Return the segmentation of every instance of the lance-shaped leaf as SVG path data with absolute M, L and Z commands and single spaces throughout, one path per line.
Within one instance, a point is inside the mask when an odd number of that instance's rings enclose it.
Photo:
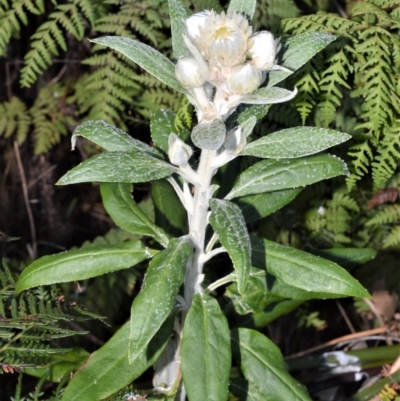
M 240 128 L 241 126 L 242 131 L 245 135 L 247 137 L 251 134 L 257 122 L 257 118 L 254 116 L 252 116 L 240 123 Z
M 268 305 L 263 311 L 253 313 L 244 315 L 237 318 L 237 326 L 243 327 L 263 329 L 266 325 L 280 317 L 289 313 L 295 309 L 305 301 L 299 300 L 286 299 L 284 300 L 278 301 Z
M 144 282 L 140 292 L 133 302 L 131 309 L 129 351 L 129 359 L 132 364 L 137 357 L 141 355 L 162 324 L 169 315 L 174 305 L 175 299 L 180 287 L 183 283 L 186 264 L 192 250 L 185 239 L 179 239 L 170 241 L 169 247 L 156 255 L 152 260 L 145 275 Z
M 239 293 L 245 292 L 246 286 L 250 271 L 251 261 L 251 245 L 249 236 L 243 216 L 239 207 L 233 203 L 217 199 L 211 199 L 210 204 L 212 211 L 210 218 L 210 224 L 218 236 L 222 245 L 227 251 L 232 260 L 236 273 Z
M 284 360 L 281 353 L 274 343 L 262 334 L 254 330 L 242 328 L 238 330 L 233 331 L 231 335 L 232 341 L 232 349 L 233 355 L 237 360 L 246 379 L 249 383 L 257 389 L 263 400 L 268 401 L 311 401 L 306 389 L 295 380 L 287 371 Z
M 118 270 L 125 269 L 135 265 L 153 256 L 148 248 L 144 247 L 140 241 L 130 241 L 119 245 L 103 246 L 94 246 L 76 250 L 68 251 L 53 255 L 45 256 L 38 259 L 25 268 L 19 277 L 16 288 L 16 294 L 31 287 L 86 279 L 98 276 Z
M 140 141 L 136 140 L 120 129 L 103 121 L 87 121 L 76 128 L 71 139 L 72 145 L 72 149 L 74 149 L 77 136 L 81 136 L 100 146 L 108 151 L 134 152 L 136 151 L 150 154 L 155 156 L 159 156 L 159 153 L 154 149 Z
M 370 297 L 368 293 L 356 279 L 352 277 L 349 273 L 334 262 L 321 258 L 299 250 L 256 237 L 252 237 L 252 262 L 254 266 L 264 269 L 269 273 L 282 280 L 288 284 L 306 291 L 319 293 L 334 294 L 338 296 Z
M 231 362 L 231 353 L 228 323 L 220 308 L 218 303 L 213 297 L 203 294 L 197 294 L 194 298 L 184 324 L 181 351 L 181 360 L 184 385 L 190 401 L 219 401 L 226 400 L 228 396 L 228 385 Z
M 156 226 L 142 210 L 138 206 L 134 201 L 131 194 L 132 188 L 132 184 L 116 183 L 103 183 L 100 188 L 104 207 L 110 216 L 117 225 L 127 231 L 134 234 L 145 235 L 153 237 L 161 244 L 165 247 L 168 245 L 168 237 L 162 228 Z
M 92 40 L 92 42 L 103 45 L 120 52 L 134 62 L 168 86 L 182 93 L 187 94 L 186 90 L 175 77 L 175 66 L 169 59 L 153 48 L 138 41 L 125 37 L 107 36 Z
M 57 183 L 57 185 L 64 185 L 83 182 L 112 182 L 137 183 L 160 179 L 170 175 L 177 169 L 175 167 L 161 160 L 144 153 L 127 152 L 104 152 L 104 153 L 96 155 L 80 164 L 65 174 Z
M 129 384 L 155 363 L 165 348 L 170 338 L 173 326 L 174 316 L 172 315 L 167 320 L 140 355 L 135 360 L 133 364 L 129 366 L 128 353 L 128 347 L 130 328 L 129 322 L 125 323 L 114 335 L 111 339 L 98 350 L 92 354 L 84 365 L 78 371 L 68 385 L 62 397 L 62 401 L 97 401 L 105 399 L 119 390 Z
M 201 123 L 194 127 L 192 131 L 191 138 L 194 144 L 201 149 L 212 149 L 216 150 L 220 148 L 224 141 L 226 133 L 226 128 L 224 123 L 222 119 L 218 118 L 209 123 Z
M 311 32 L 292 37 L 283 43 L 282 49 L 278 55 L 278 64 L 288 69 L 288 71 L 276 70 L 271 71 L 268 73 L 267 84 L 268 87 L 272 87 L 283 80 L 301 67 L 315 55 L 326 47 L 330 43 L 336 39 L 334 35 L 322 32 Z
M 260 104 L 264 105 L 271 104 L 275 104 L 279 103 L 286 102 L 294 98 L 297 94 L 297 88 L 293 91 L 289 91 L 285 89 L 276 87 L 265 87 L 257 90 L 251 94 L 245 96 L 241 102 L 245 104 Z
M 311 156 L 306 158 L 277 160 L 270 159 L 261 161 L 244 171 L 230 193 L 226 197 L 226 199 L 231 199 L 236 197 L 274 191 L 283 189 L 303 187 L 325 179 L 332 178 L 341 175 L 348 175 L 347 165 L 340 159 L 335 156 L 326 155 L 321 155 Z
M 234 201 L 240 208 L 245 220 L 247 223 L 258 220 L 271 214 L 280 209 L 293 200 L 302 190 L 302 188 L 294 188 L 292 189 L 288 189 L 277 191 L 245 196 L 234 200 Z
M 255 11 L 257 1 L 255 0 L 231 0 L 229 4 L 228 11 L 229 12 L 236 12 L 241 14 L 245 14 L 250 20 L 252 19 Z
M 363 264 L 375 258 L 377 253 L 374 249 L 368 248 L 333 248 L 329 249 L 318 250 L 316 253 L 317 255 L 330 260 L 337 263 L 341 266 L 346 268 L 350 268 L 358 265 Z
M 241 154 L 246 155 L 254 156 L 262 158 L 272 158 L 276 159 L 289 158 L 296 158 L 311 155 L 322 151 L 346 141 L 352 137 L 348 134 L 329 129 L 313 127 L 297 127 L 283 130 L 263 137 L 247 145 Z
M 189 51 L 185 44 L 183 39 L 183 35 L 186 31 L 185 20 L 190 17 L 190 13 L 184 4 L 179 0 L 168 0 L 171 26 L 171 31 L 173 52 L 173 56 L 177 59 L 187 55 Z
M 283 280 L 269 274 L 263 269 L 251 267 L 248 283 L 245 290 L 242 294 L 238 291 L 236 282 L 227 287 L 225 296 L 229 298 L 231 303 L 228 307 L 234 308 L 236 312 L 243 315 L 249 313 L 255 313 L 263 311 L 271 303 L 285 299 L 293 299 L 305 301 L 311 299 L 320 299 L 337 298 L 342 297 L 342 294 L 338 294 L 326 292 L 312 292 L 287 284 Z M 266 257 L 268 258 L 268 252 Z

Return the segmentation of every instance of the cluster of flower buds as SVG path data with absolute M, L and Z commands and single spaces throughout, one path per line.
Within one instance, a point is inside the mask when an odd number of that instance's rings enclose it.
M 253 34 L 246 17 L 238 13 L 232 12 L 218 14 L 213 11 L 205 11 L 195 14 L 186 20 L 186 34 L 184 34 L 184 41 L 191 54 L 178 59 L 176 66 L 176 77 L 191 93 L 189 99 L 196 108 L 199 122 L 211 121 L 219 117 L 225 119 L 237 108 L 244 96 L 255 91 L 264 81 L 268 70 L 279 68 L 276 64 L 276 56 L 280 47 L 279 42 L 269 31 L 261 31 Z

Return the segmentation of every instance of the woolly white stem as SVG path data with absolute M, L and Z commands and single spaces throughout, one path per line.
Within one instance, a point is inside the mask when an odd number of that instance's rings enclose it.
M 210 191 L 211 181 L 215 172 L 214 161 L 216 154 L 216 150 L 208 150 L 204 149 L 201 154 L 199 166 L 197 172 L 198 178 L 198 182 L 195 186 L 195 190 L 193 202 L 193 213 L 189 221 L 189 234 L 194 248 L 194 252 L 187 264 L 184 291 L 184 297 L 189 307 L 195 294 L 201 292 L 202 271 L 204 262 L 201 261 L 204 254 L 204 246 L 207 223 L 207 217 L 209 206 Z

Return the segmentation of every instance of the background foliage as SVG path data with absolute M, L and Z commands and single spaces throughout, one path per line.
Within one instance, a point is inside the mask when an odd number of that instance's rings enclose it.
M 110 227 L 110 221 L 99 204 L 98 189 L 87 186 L 82 189 L 55 189 L 52 184 L 77 160 L 97 152 L 97 148 L 84 141 L 78 142 L 79 155 L 69 154 L 69 138 L 74 128 L 86 119 L 102 119 L 127 130 L 136 138 L 150 142 L 148 120 L 159 107 L 173 110 L 178 114 L 173 123 L 182 130 L 192 125 L 192 110 L 188 105 L 154 78 L 113 50 L 90 43 L 87 39 L 108 35 L 119 35 L 141 40 L 156 48 L 171 58 L 168 7 L 165 0 L 118 1 L 79 0 L 67 1 L 23 0 L 0 0 L 0 7 L 0 92 L 0 161 L 2 174 L 0 184 L 0 222 L 2 254 L 9 259 L 11 270 L 19 271 L 19 260 L 27 260 L 36 254 L 32 251 L 38 245 L 39 254 L 54 252 L 54 244 L 66 248 L 78 245 L 101 234 L 94 242 L 110 243 L 126 240 L 126 233 L 115 229 L 105 236 Z M 377 261 L 351 271 L 368 287 L 385 276 L 387 288 L 400 292 L 398 265 L 400 246 L 399 164 L 400 148 L 400 89 L 399 78 L 400 56 L 400 0 L 335 1 L 321 0 L 259 0 L 253 24 L 258 29 L 269 29 L 282 38 L 305 32 L 321 31 L 335 34 L 339 38 L 287 81 L 288 87 L 296 86 L 300 93 L 292 102 L 271 107 L 266 118 L 257 128 L 255 135 L 262 135 L 283 128 L 304 124 L 337 129 L 351 134 L 354 138 L 335 151 L 349 163 L 352 174 L 346 182 L 340 179 L 317 184 L 305 190 L 288 206 L 252 227 L 259 235 L 299 248 L 314 251 L 321 248 L 348 246 L 361 247 L 368 246 L 380 251 Z M 61 288 L 69 303 L 76 301 L 108 319 L 109 328 L 99 321 L 91 322 L 90 331 L 96 328 L 97 337 L 81 344 L 90 352 L 125 320 L 130 309 L 123 306 L 139 290 L 135 284 L 141 277 L 140 267 L 131 272 L 120 272 L 80 284 L 83 290 L 70 284 Z M 137 186 L 134 193 L 146 212 L 162 220 L 161 206 L 147 201 L 148 187 Z M 33 312 L 35 308 L 43 308 L 43 295 L 31 294 L 26 307 L 11 307 L 10 320 Z M 193 10 L 209 9 L 222 10 L 225 4 L 214 0 L 186 0 L 187 5 Z M 179 231 L 185 224 L 174 209 L 163 224 Z M 26 203 L 21 195 L 21 182 L 33 203 L 28 203 L 34 223 L 27 229 Z M 1 296 L 9 297 L 12 286 L 10 279 L 3 278 Z M 13 354 L 16 368 L 25 354 L 19 350 Z M 301 323 L 314 312 L 307 310 L 298 317 Z M 234 165 L 237 171 L 246 168 L 247 161 Z M 152 188 L 152 192 L 163 191 L 161 182 Z M 11 241 L 13 236 L 21 236 L 23 241 Z M 38 399 L 40 387 L 30 398 Z M 22 156 L 22 171 L 16 155 Z M 57 295 L 46 294 L 56 303 Z M 66 340 L 66 348 L 77 340 Z M 83 330 L 86 322 L 77 325 Z M 0 353 L 0 363 L 6 357 Z

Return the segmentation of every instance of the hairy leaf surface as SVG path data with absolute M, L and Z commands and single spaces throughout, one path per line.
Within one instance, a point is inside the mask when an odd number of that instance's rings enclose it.
M 302 190 L 302 188 L 295 188 L 291 189 L 288 189 L 252 195 L 243 196 L 232 201 L 239 206 L 242 212 L 244 218 L 247 223 L 258 220 L 271 214 L 280 209 L 292 201 Z
M 177 0 L 168 0 L 170 17 L 171 25 L 171 32 L 172 40 L 173 54 L 175 59 L 185 56 L 190 52 L 183 41 L 183 35 L 186 31 L 185 21 L 190 15 L 189 11 L 181 1 Z
M 17 283 L 16 290 L 17 294 L 26 289 L 37 286 L 65 282 L 81 280 L 98 276 L 118 270 L 125 269 L 135 265 L 151 257 L 152 255 L 149 249 L 143 246 L 140 241 L 130 241 L 119 245 L 101 246 L 96 246 L 75 250 L 68 251 L 53 255 L 44 256 L 36 260 L 24 269 L 21 274 Z
M 306 389 L 295 380 L 287 371 L 284 360 L 280 351 L 269 339 L 262 334 L 254 330 L 242 328 L 238 330 L 233 331 L 231 335 L 233 355 L 237 360 L 246 379 L 253 386 L 258 389 L 259 394 L 263 396 L 262 400 L 269 401 L 311 401 Z
M 209 123 L 201 123 L 194 127 L 192 131 L 191 137 L 194 144 L 201 149 L 219 149 L 222 145 L 224 141 L 226 132 L 226 128 L 222 118 L 218 118 Z
M 210 218 L 210 224 L 218 236 L 221 243 L 227 251 L 232 260 L 236 273 L 239 292 L 244 292 L 246 286 L 250 271 L 251 244 L 245 221 L 239 207 L 233 203 L 217 199 L 211 199 L 210 204 L 212 211 Z
M 181 352 L 183 379 L 188 396 L 191 401 L 217 401 L 226 400 L 228 396 L 228 386 L 231 363 L 231 353 L 229 329 L 228 323 L 216 299 L 205 294 L 196 294 L 194 298 L 185 321 Z
M 350 135 L 329 129 L 313 127 L 297 127 L 283 130 L 263 137 L 247 145 L 241 154 L 246 155 L 264 158 L 272 158 L 276 159 L 289 158 L 296 158 L 315 154 L 346 141 L 352 137 Z
M 252 262 L 254 266 L 264 269 L 269 273 L 282 280 L 288 284 L 306 291 L 334 294 L 338 296 L 371 297 L 368 293 L 355 278 L 354 278 L 345 270 L 333 262 L 305 252 L 260 238 L 252 237 Z
M 317 155 L 299 159 L 269 160 L 264 160 L 257 163 L 242 173 L 232 190 L 226 197 L 226 199 L 231 199 L 236 197 L 273 191 L 290 188 L 296 188 L 312 184 L 319 181 L 341 175 L 347 175 L 348 171 L 345 163 L 335 156 L 329 155 Z
M 192 250 L 185 239 L 171 240 L 168 248 L 155 255 L 150 264 L 146 273 L 141 291 L 135 299 L 132 305 L 131 312 L 129 346 L 129 360 L 132 363 L 143 353 L 149 343 L 171 312 L 174 305 L 176 296 L 183 282 L 185 269 L 187 261 L 192 252 Z
M 95 156 L 83 162 L 65 174 L 57 183 L 57 185 L 65 185 L 83 182 L 112 182 L 137 183 L 160 179 L 170 175 L 175 171 L 175 167 L 161 160 L 144 153 L 127 152 L 106 152 Z
M 98 401 L 106 398 L 129 384 L 155 363 L 166 346 L 170 338 L 173 326 L 174 316 L 170 316 L 166 321 L 141 354 L 137 357 L 132 365 L 129 364 L 128 355 L 128 347 L 130 328 L 129 322 L 125 323 L 114 335 L 110 340 L 97 351 L 92 354 L 87 361 L 75 375 L 65 390 L 61 401 Z
M 72 149 L 74 149 L 77 136 L 81 136 L 102 147 L 108 151 L 135 152 L 133 151 L 142 152 L 159 157 L 159 153 L 154 149 L 140 141 L 136 140 L 120 129 L 103 121 L 87 121 L 78 126 L 73 133 L 71 141 L 72 143 Z
M 104 45 L 120 52 L 134 62 L 168 86 L 182 93 L 186 94 L 186 88 L 182 86 L 175 76 L 175 67 L 173 63 L 158 51 L 147 45 L 136 40 L 124 37 L 112 36 L 106 36 L 97 39 L 93 39 L 92 42 Z
M 231 0 L 229 3 L 228 12 L 236 12 L 241 14 L 245 14 L 250 20 L 252 19 L 256 8 L 256 5 L 257 1 L 255 0 Z
M 145 235 L 153 237 L 166 248 L 169 240 L 164 230 L 153 223 L 149 218 L 138 206 L 132 198 L 132 184 L 116 183 L 102 183 L 100 189 L 104 207 L 110 216 L 117 225 L 127 231 L 134 234 Z

